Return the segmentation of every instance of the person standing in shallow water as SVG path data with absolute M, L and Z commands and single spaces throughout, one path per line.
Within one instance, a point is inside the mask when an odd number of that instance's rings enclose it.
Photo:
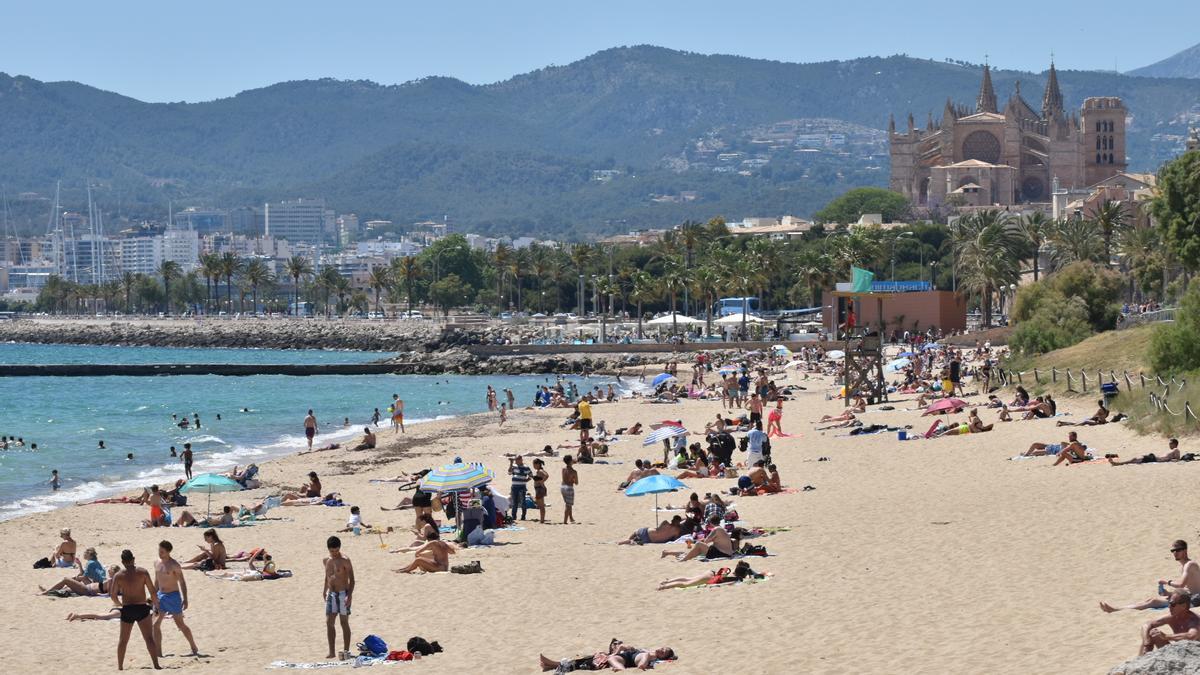
M 315 437 L 317 429 L 317 420 L 312 409 L 309 409 L 304 420 L 304 427 L 307 444 L 309 450 L 312 450 L 314 437 Z

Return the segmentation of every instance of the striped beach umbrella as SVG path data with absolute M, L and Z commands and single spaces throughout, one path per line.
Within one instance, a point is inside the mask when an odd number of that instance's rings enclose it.
M 653 445 L 662 441 L 680 436 L 685 436 L 689 433 L 685 428 L 678 426 L 663 426 L 645 435 L 643 442 L 643 446 L 648 446 Z
M 463 463 L 459 462 L 442 466 L 431 471 L 419 481 L 418 488 L 423 491 L 433 493 L 447 493 L 468 491 L 487 484 L 495 479 L 495 473 L 491 470 L 478 463 Z

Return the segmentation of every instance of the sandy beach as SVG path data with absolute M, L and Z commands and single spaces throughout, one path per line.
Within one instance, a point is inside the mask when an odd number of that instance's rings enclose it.
M 786 406 L 782 429 L 796 435 L 772 441 L 784 486 L 816 490 L 734 499 L 743 520 L 754 526 L 791 528 L 758 540 L 772 555 L 749 560 L 756 570 L 774 574 L 760 583 L 655 592 L 658 581 L 717 568 L 716 562 L 660 560 L 661 546 L 618 546 L 613 543 L 656 521 L 652 497 L 628 498 L 616 489 L 638 457 L 661 457 L 632 436 L 610 446 L 613 464 L 581 466 L 574 525 L 522 523 L 524 530 L 497 532 L 498 547 L 463 550 L 452 562 L 481 561 L 482 575 L 394 575 L 412 555 L 387 553 L 378 536 L 341 534 L 358 576 L 351 621 L 355 643 L 372 632 L 400 649 L 411 635 L 439 641 L 446 652 L 395 668 L 432 673 L 536 673 L 539 652 L 556 659 L 602 651 L 614 636 L 641 647 L 672 646 L 681 658 L 657 668 L 666 673 L 746 672 L 897 673 L 1099 673 L 1137 653 L 1138 629 L 1152 612 L 1101 613 L 1098 602 L 1130 603 L 1154 594 L 1156 579 L 1178 573 L 1167 548 L 1178 537 L 1200 545 L 1191 517 L 1200 499 L 1188 490 L 1200 475 L 1200 466 L 1190 463 L 1112 468 L 1103 462 L 1051 468 L 1052 458 L 1007 461 L 1035 441 L 1060 441 L 1067 433 L 1051 420 L 1001 423 L 990 433 L 900 443 L 894 433 L 843 438 L 844 430 L 814 431 L 813 420 L 842 409 L 840 400 L 825 400 L 828 382 L 790 378 L 809 389 Z M 321 588 L 325 538 L 345 524 L 349 509 L 311 506 L 277 509 L 253 525 L 220 531 L 231 552 L 265 546 L 293 577 L 269 582 L 230 582 L 187 571 L 191 600 L 187 616 L 203 656 L 183 657 L 187 644 L 169 622 L 164 623 L 166 668 L 200 672 L 260 672 L 274 661 L 321 662 L 326 650 Z M 108 599 L 37 597 L 37 587 L 61 579 L 61 570 L 31 570 L 31 562 L 52 552 L 61 527 L 71 527 L 80 550 L 93 545 L 105 566 L 117 563 L 120 549 L 131 548 L 142 566 L 152 566 L 158 540 L 169 538 L 180 559 L 196 553 L 201 528 L 139 529 L 146 506 L 90 504 L 2 522 L 0 593 L 20 612 L 3 630 L 4 662 L 9 673 L 52 669 L 106 671 L 114 668 L 117 621 L 67 623 L 68 612 L 106 612 Z M 531 452 L 578 437 L 558 426 L 566 410 L 515 411 L 501 430 L 495 416 L 481 415 L 411 426 L 403 437 L 382 429 L 378 451 L 332 451 L 285 458 L 262 465 L 263 489 L 214 497 L 214 504 L 250 504 L 286 485 L 295 487 L 312 469 L 371 525 L 398 528 L 383 541 L 392 548 L 410 542 L 411 511 L 380 512 L 400 499 L 395 484 L 368 481 L 449 462 L 456 454 L 504 472 L 504 452 Z M 722 408 L 719 402 L 694 401 L 662 406 L 627 400 L 594 407 L 609 429 L 670 418 L 698 431 Z M 1079 430 L 1082 441 L 1094 448 L 1126 457 L 1165 449 L 1165 439 L 1137 436 L 1119 423 Z M 908 396 L 893 396 L 894 411 L 864 413 L 863 421 L 929 427 Z M 560 459 L 551 459 L 548 519 L 561 522 Z M 146 669 L 150 662 L 135 629 L 126 668 Z M 732 479 L 684 480 L 700 494 L 730 488 Z M 1062 400 L 1076 420 L 1093 412 L 1094 400 Z M 679 492 L 661 499 L 681 506 L 688 495 Z M 500 476 L 495 485 L 506 494 L 509 480 Z M 994 422 L 995 411 L 983 410 L 984 422 Z

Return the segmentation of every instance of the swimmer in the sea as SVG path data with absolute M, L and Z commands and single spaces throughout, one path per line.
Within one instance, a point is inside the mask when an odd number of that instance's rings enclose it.
M 99 450 L 103 450 L 107 449 L 103 440 L 98 441 L 98 448 Z

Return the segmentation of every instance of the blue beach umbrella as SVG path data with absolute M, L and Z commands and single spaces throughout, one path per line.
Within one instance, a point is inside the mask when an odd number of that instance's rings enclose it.
M 928 343 L 921 346 L 922 351 L 932 349 L 937 349 L 941 347 L 941 345 L 935 342 L 931 343 Z
M 205 511 L 211 513 L 211 494 L 216 493 L 239 491 L 243 489 L 242 485 L 229 477 L 210 473 L 205 473 L 194 477 L 179 488 L 180 493 L 203 493 L 208 495 L 208 504 Z
M 689 433 L 685 428 L 677 426 L 666 425 L 652 431 L 644 436 L 643 443 L 644 446 L 650 446 L 665 440 L 680 436 L 685 436 Z
M 465 463 L 459 462 L 442 466 L 431 471 L 422 478 L 418 484 L 420 490 L 431 493 L 447 493 L 468 491 L 485 485 L 495 479 L 495 473 L 491 470 L 478 463 Z
M 666 382 L 676 380 L 675 376 L 668 373 L 662 373 L 654 377 L 652 381 L 652 385 L 656 388 L 662 384 Z
M 899 358 L 888 363 L 884 366 L 884 370 L 890 372 L 898 372 L 909 366 L 911 363 L 907 358 Z
M 907 351 L 899 354 L 899 357 L 903 358 L 912 357 L 917 355 L 915 352 Z
M 639 479 L 627 487 L 625 491 L 626 496 L 639 496 L 650 494 L 655 494 L 655 514 L 658 510 L 658 494 L 672 492 L 682 489 L 687 489 L 688 486 L 679 480 L 669 475 L 658 474 Z

